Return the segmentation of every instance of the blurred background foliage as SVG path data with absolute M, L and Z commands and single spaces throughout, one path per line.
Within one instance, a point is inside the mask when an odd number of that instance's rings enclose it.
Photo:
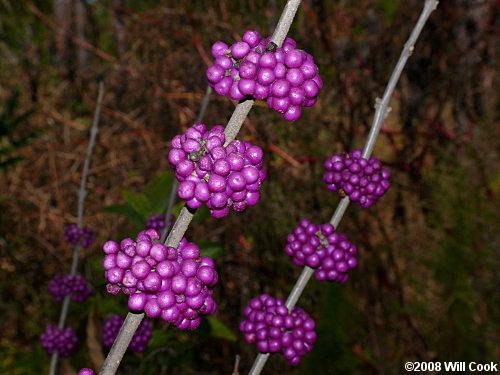
M 143 207 L 133 221 L 115 211 L 137 197 L 144 202 L 147 183 L 169 170 L 167 159 L 170 138 L 193 124 L 206 88 L 204 70 L 210 62 L 210 45 L 219 39 L 233 44 L 248 28 L 271 34 L 285 0 L 209 1 L 133 0 L 0 0 L 0 164 L 11 159 L 10 168 L 0 171 L 0 374 L 39 374 L 47 371 L 49 360 L 37 341 L 44 326 L 57 320 L 60 307 L 47 292 L 47 282 L 56 274 L 69 273 L 71 250 L 63 240 L 64 225 L 76 222 L 76 197 L 99 80 L 104 80 L 106 88 L 100 131 L 90 171 L 84 225 L 96 231 L 96 244 L 83 252 L 82 271 L 97 291 L 85 304 L 72 303 L 69 321 L 81 337 L 77 352 L 60 365 L 60 374 L 74 374 L 81 366 L 98 367 L 106 353 L 99 334 L 102 322 L 113 313 L 127 314 L 124 298 L 105 295 L 100 244 L 135 234 L 152 206 Z M 392 111 L 385 123 L 374 153 L 393 172 L 392 187 L 384 198 L 371 208 L 350 207 L 340 228 L 359 248 L 359 265 L 345 285 L 311 282 L 298 304 L 318 321 L 318 343 L 295 369 L 278 356 L 272 357 L 264 373 L 400 374 L 405 360 L 487 362 L 499 358 L 498 198 L 499 186 L 498 82 L 495 69 L 498 56 L 498 1 L 442 0 L 423 31 L 391 102 Z M 373 115 L 375 98 L 380 96 L 422 6 L 421 0 L 304 0 L 289 35 L 315 57 L 325 84 L 317 105 L 304 111 L 302 119 L 290 125 L 260 102 L 254 107 L 239 137 L 265 148 L 268 173 L 260 204 L 241 214 L 233 213 L 223 219 L 203 218 L 189 228 L 187 238 L 216 248 L 220 284 L 216 290 L 218 309 L 215 322 L 206 320 L 196 332 L 179 332 L 156 321 L 153 340 L 144 354 L 127 353 L 119 374 L 231 374 L 236 353 L 241 355 L 240 371 L 246 374 L 257 352 L 253 346 L 245 343 L 237 328 L 248 299 L 264 292 L 285 298 L 300 272 L 283 253 L 286 236 L 303 217 L 320 223 L 328 221 L 339 199 L 327 191 L 321 180 L 323 161 L 333 154 L 363 146 Z M 226 124 L 235 104 L 229 99 L 212 96 L 205 119 L 208 125 Z

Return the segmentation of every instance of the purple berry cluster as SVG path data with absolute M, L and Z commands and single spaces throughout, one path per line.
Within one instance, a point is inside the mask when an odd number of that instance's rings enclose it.
M 179 197 L 186 200 L 187 205 L 191 208 L 197 208 L 205 203 L 208 207 L 212 216 L 219 218 L 226 216 L 231 206 L 235 211 L 243 211 L 248 206 L 256 205 L 260 198 L 259 189 L 266 175 L 263 165 L 263 152 L 261 148 L 248 142 L 235 140 L 224 146 L 226 140 L 223 126 L 217 125 L 207 132 L 205 124 L 198 123 L 188 129 L 184 134 L 175 136 L 172 140 L 172 148 L 168 156 L 169 162 L 174 169 L 177 179 L 181 182 L 178 188 Z
M 148 343 L 152 336 L 152 326 L 150 321 L 144 319 L 140 324 L 133 336 L 128 348 L 132 351 L 143 352 Z M 102 330 L 102 334 L 104 345 L 107 347 L 111 347 L 113 344 L 125 320 L 119 315 L 112 315 L 104 324 Z
M 45 331 L 40 336 L 40 341 L 42 346 L 46 351 L 48 355 L 52 355 L 53 352 L 57 350 L 61 357 L 65 357 L 69 356 L 75 347 L 78 341 L 77 335 L 70 325 L 63 330 L 60 330 L 57 326 L 53 325 L 48 325 Z
M 340 196 L 348 196 L 350 201 L 359 206 L 368 207 L 375 203 L 388 189 L 390 185 L 389 181 L 390 177 L 390 172 L 383 168 L 379 160 L 375 157 L 371 157 L 367 160 L 362 157 L 362 150 L 356 150 L 347 154 L 339 155 L 335 155 L 325 161 L 324 166 L 327 171 L 323 177 L 323 181 L 327 184 L 327 188 L 332 191 L 339 191 Z
M 296 48 L 296 43 L 292 38 L 287 38 L 279 49 L 274 43 L 270 43 L 271 37 L 265 39 L 256 31 L 247 31 L 243 36 L 242 40 L 230 46 L 220 41 L 213 44 L 212 49 L 212 54 L 215 59 L 214 65 L 208 68 L 206 75 L 209 83 L 219 95 L 224 96 L 228 95 L 235 100 L 240 100 L 249 97 L 256 99 L 267 100 L 269 107 L 282 114 L 287 121 L 295 121 L 301 117 L 302 107 L 310 107 L 316 103 L 318 94 L 323 85 L 313 58 L 310 54 Z
M 77 375 L 95 375 L 94 371 L 92 369 L 86 368 L 84 368 L 80 370 Z
M 65 226 L 65 231 L 64 240 L 74 245 L 80 243 L 81 246 L 85 248 L 89 246 L 94 242 L 93 237 L 93 230 L 84 228 L 79 228 L 76 224 L 73 224 Z
M 48 283 L 48 289 L 50 293 L 54 297 L 56 301 L 61 302 L 67 294 L 71 294 L 71 300 L 77 302 L 83 302 L 92 294 L 93 290 L 91 286 L 83 276 L 79 275 L 57 275 Z
M 316 273 L 316 278 L 320 281 L 328 280 L 344 283 L 348 280 L 348 270 L 357 266 L 357 261 L 355 257 L 357 250 L 355 246 L 349 242 L 344 234 L 336 233 L 333 226 L 329 223 L 318 226 L 304 219 L 300 223 L 291 234 L 287 235 L 287 244 L 285 247 L 286 254 L 293 258 L 293 262 L 299 266 L 306 265 L 317 270 Z
M 213 314 L 217 308 L 212 296 L 214 287 L 218 281 L 218 277 L 213 260 L 208 257 L 201 257 L 199 247 L 183 238 L 177 249 L 158 243 L 160 236 L 156 230 L 150 229 L 139 233 L 135 240 L 128 238 L 122 240 L 120 244 L 114 241 L 109 241 L 104 244 L 103 248 L 105 255 L 103 265 L 108 282 L 107 291 L 111 294 L 123 293 L 129 295 L 128 306 L 131 310 L 143 310 L 149 317 L 154 318 L 158 316 L 180 329 L 195 329 L 200 323 L 202 316 Z
M 260 296 L 251 300 L 249 305 L 245 308 L 244 313 L 247 318 L 240 323 L 240 331 L 244 333 L 245 340 L 250 343 L 256 343 L 258 350 L 263 353 L 272 353 L 281 352 L 288 361 L 293 365 L 297 365 L 304 354 L 312 349 L 313 345 L 316 340 L 315 323 L 302 309 L 295 307 L 292 313 L 288 312 L 283 299 L 277 298 L 276 299 L 266 294 Z
M 166 225 L 165 215 L 164 214 L 160 214 L 158 215 L 151 215 L 146 223 L 146 228 L 149 229 L 154 229 L 158 231 L 162 230 Z M 169 219 L 169 227 L 170 229 L 173 225 L 175 221 L 175 215 L 171 215 Z

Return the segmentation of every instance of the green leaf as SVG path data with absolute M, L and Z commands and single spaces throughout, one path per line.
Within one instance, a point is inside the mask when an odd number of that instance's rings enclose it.
M 210 212 L 207 206 L 203 205 L 197 209 L 192 221 L 192 223 L 200 223 L 204 221 L 210 217 Z M 176 218 L 178 217 L 182 209 L 185 205 L 185 201 L 183 200 L 174 205 L 173 207 L 172 214 L 174 214 Z
M 0 148 L 0 156 L 4 156 L 32 142 L 36 138 L 46 132 L 50 128 L 43 128 L 38 130 L 37 130 L 28 134 L 17 140 L 8 140 L 8 144 Z
M 216 338 L 226 339 L 226 340 L 235 342 L 237 339 L 236 335 L 223 323 L 219 320 L 213 316 L 209 316 L 207 319 L 210 325 L 211 329 L 211 335 Z
M 18 101 L 20 94 L 20 89 L 15 89 L 12 95 L 7 100 L 4 106 L 3 110 L 0 114 L 0 135 L 8 135 L 11 131 L 13 127 L 11 121 L 16 108 L 18 105 Z
M 151 207 L 149 202 L 143 194 L 137 194 L 126 190 L 121 192 L 122 193 L 127 203 L 140 215 L 143 220 L 143 225 L 147 221 Z
M 114 298 L 117 296 L 106 295 L 106 298 L 91 298 L 91 308 L 95 308 L 100 315 L 117 314 L 123 317 L 126 316 L 125 307 L 122 302 L 119 298 Z
M 198 244 L 200 248 L 201 256 L 205 256 L 214 259 L 214 260 L 223 256 L 225 252 L 223 248 L 219 243 L 208 241 L 197 241 L 197 245 Z
M 195 214 L 194 215 L 192 223 L 201 223 L 208 219 L 210 216 L 210 211 L 207 206 L 204 205 L 197 209 Z M 182 200 L 182 201 L 176 203 L 172 209 L 172 214 L 178 219 L 179 215 L 186 204 L 186 202 Z
M 400 1 L 392 0 L 378 0 L 377 5 L 377 7 L 381 13 L 385 16 L 386 19 L 392 22 L 393 21 L 400 6 Z
M 102 208 L 102 211 L 114 214 L 125 216 L 135 225 L 138 227 L 144 227 L 145 222 L 141 215 L 136 211 L 128 204 L 118 204 L 116 205 L 112 205 Z
M 22 123 L 28 119 L 34 114 L 36 113 L 38 109 L 35 107 L 30 109 L 18 116 L 12 119 L 10 125 L 13 128 Z
M 173 337 L 174 336 L 170 333 L 171 329 L 167 331 L 166 331 L 162 329 L 154 329 L 153 332 L 152 337 L 148 344 L 149 348 L 155 348 L 168 346 L 171 341 Z
M 172 210 L 172 214 L 175 215 L 176 218 L 178 218 L 179 214 L 183 207 L 184 207 L 185 203 L 186 202 L 182 201 L 175 204 L 174 205 Z
M 200 223 L 206 220 L 210 217 L 210 212 L 207 206 L 205 204 L 197 209 L 196 213 L 193 218 L 193 223 Z
M 146 198 L 149 202 L 150 206 L 152 210 L 151 214 L 160 214 L 165 212 L 167 208 L 171 190 L 174 180 L 174 175 L 170 172 L 164 172 L 156 177 L 148 183 L 146 188 L 143 193 Z
M 14 157 L 0 162 L 0 171 L 2 171 L 8 168 L 13 166 L 22 160 L 24 159 L 20 157 Z

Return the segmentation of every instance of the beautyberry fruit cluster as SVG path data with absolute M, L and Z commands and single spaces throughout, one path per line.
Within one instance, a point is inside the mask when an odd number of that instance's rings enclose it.
M 229 212 L 230 207 L 237 211 L 243 211 L 248 206 L 256 205 L 260 198 L 259 189 L 266 175 L 263 165 L 263 152 L 261 148 L 248 142 L 235 140 L 224 146 L 226 140 L 223 126 L 217 125 L 207 132 L 205 124 L 198 123 L 188 129 L 184 134 L 175 136 L 172 140 L 172 148 L 168 156 L 170 164 L 175 170 L 175 174 L 180 183 L 178 190 L 179 197 L 186 200 L 187 205 L 191 208 L 199 208 L 203 203 L 207 205 L 212 216 L 219 218 L 226 216 Z
M 80 370 L 77 375 L 95 375 L 94 371 L 92 369 L 86 368 L 84 368 Z
M 240 331 L 244 333 L 245 340 L 250 343 L 256 343 L 258 350 L 263 353 L 273 353 L 280 352 L 293 365 L 297 365 L 305 353 L 311 350 L 315 341 L 317 336 L 314 330 L 315 326 L 315 322 L 302 309 L 295 307 L 290 314 L 283 299 L 277 298 L 276 299 L 266 294 L 260 296 L 251 300 L 249 305 L 245 308 L 244 313 L 247 318 L 240 323 Z
M 61 357 L 65 357 L 69 356 L 77 344 L 78 340 L 77 336 L 74 330 L 69 326 L 64 329 L 65 330 L 60 330 L 57 326 L 53 325 L 48 325 L 45 330 L 40 336 L 40 341 L 42 346 L 46 351 L 48 355 L 52 355 L 53 352 L 57 350 Z
M 390 185 L 389 181 L 390 177 L 390 172 L 383 168 L 379 160 L 375 157 L 371 157 L 367 160 L 362 157 L 362 150 L 356 150 L 347 154 L 335 155 L 328 159 L 323 165 L 327 171 L 323 177 L 323 181 L 327 184 L 327 188 L 332 191 L 339 191 L 340 196 L 348 196 L 350 201 L 359 206 L 368 207 L 375 203 L 388 189 Z
M 274 43 L 270 43 L 271 37 L 265 39 L 256 31 L 248 31 L 243 35 L 242 40 L 230 46 L 220 41 L 213 44 L 212 49 L 212 54 L 215 59 L 214 65 L 208 68 L 206 75 L 209 83 L 219 95 L 224 96 L 228 95 L 235 100 L 240 100 L 249 97 L 256 99 L 267 100 L 269 107 L 282 114 L 287 121 L 295 121 L 301 117 L 301 108 L 315 105 L 318 94 L 323 85 L 313 58 L 310 54 L 296 48 L 296 43 L 292 38 L 287 38 L 279 49 Z
M 81 246 L 85 248 L 89 246 L 94 242 L 93 237 L 93 230 L 84 228 L 79 228 L 76 224 L 73 224 L 65 226 L 65 231 L 64 240 L 74 245 L 80 243 Z
M 139 233 L 135 240 L 128 238 L 122 240 L 120 244 L 114 241 L 109 241 L 104 244 L 103 248 L 105 255 L 103 264 L 108 282 L 107 291 L 111 294 L 123 293 L 129 295 L 128 306 L 131 310 L 143 310 L 149 317 L 154 318 L 158 316 L 180 329 L 195 329 L 199 324 L 202 316 L 213 314 L 217 308 L 212 296 L 213 292 L 212 288 L 217 284 L 218 277 L 213 260 L 208 257 L 201 257 L 199 247 L 183 238 L 177 249 L 158 243 L 160 236 L 156 230 L 150 229 Z
M 149 229 L 154 229 L 158 231 L 161 231 L 166 225 L 165 215 L 164 214 L 160 214 L 158 215 L 151 215 L 146 223 L 146 228 Z M 171 215 L 169 219 L 169 227 L 172 227 L 175 221 L 175 215 Z
M 79 275 L 57 275 L 48 283 L 48 289 L 57 302 L 61 302 L 67 294 L 71 294 L 71 300 L 77 302 L 83 302 L 92 294 L 93 290 L 91 286 L 83 276 Z
M 299 224 L 292 233 L 287 236 L 287 244 L 285 247 L 286 254 L 293 258 L 293 262 L 297 265 L 301 266 L 306 265 L 317 270 L 316 277 L 319 281 L 335 281 L 341 283 L 345 283 L 348 278 L 347 272 L 358 265 L 355 257 L 357 250 L 355 246 L 349 242 L 344 234 L 336 233 L 333 226 L 329 223 L 318 226 L 304 219 Z
M 132 351 L 140 352 L 144 351 L 144 350 L 152 336 L 152 326 L 150 321 L 143 319 L 133 336 L 128 348 Z M 113 344 L 125 320 L 119 315 L 112 315 L 104 324 L 102 330 L 102 334 L 104 345 L 107 347 L 111 347 Z

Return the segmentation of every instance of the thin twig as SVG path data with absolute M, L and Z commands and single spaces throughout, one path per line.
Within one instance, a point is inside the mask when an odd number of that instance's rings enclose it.
M 414 45 L 422 29 L 433 10 L 435 10 L 438 4 L 438 0 L 426 0 L 424 8 L 407 42 L 404 47 L 399 60 L 392 74 L 385 91 L 382 101 L 377 101 L 376 107 L 376 111 L 370 132 L 363 151 L 363 158 L 369 158 L 372 152 L 383 121 L 387 116 L 388 112 L 388 104 L 406 62 L 413 52 Z M 286 302 L 287 307 L 291 312 L 314 272 L 312 268 L 305 266 L 302 271 Z M 330 221 L 331 224 L 336 228 L 340 222 L 349 204 L 349 197 L 344 197 L 339 203 Z M 268 353 L 259 353 L 248 375 L 258 375 L 264 367 L 270 354 Z
M 90 132 L 90 137 L 85 161 L 80 184 L 77 194 L 78 198 L 77 224 L 78 228 L 82 228 L 83 222 L 84 203 L 87 193 L 85 186 L 87 180 L 90 163 L 94 148 L 97 134 L 101 108 L 104 92 L 104 86 L 103 81 L 99 83 L 98 97 L 94 115 L 93 122 Z M 58 327 L 61 331 L 64 329 L 69 309 L 69 305 L 71 301 L 71 295 L 66 295 L 63 301 Z M 72 276 L 76 275 L 79 257 L 79 251 L 81 247 L 80 243 L 77 243 L 74 248 L 70 275 Z M 58 351 L 57 350 L 52 353 L 49 371 L 49 375 L 55 375 L 59 357 Z
M 110 350 L 101 370 L 100 375 L 110 375 L 115 374 L 117 370 L 125 352 L 128 347 L 133 336 L 144 316 L 144 313 L 138 314 L 129 312 Z
M 203 98 L 200 110 L 198 116 L 196 120 L 197 123 L 202 121 L 204 116 L 210 100 L 210 96 L 212 92 L 212 90 L 211 86 L 207 85 L 207 86 L 204 98 Z
M 233 371 L 231 375 L 239 375 L 239 367 L 240 359 L 240 355 L 237 354 L 235 358 L 235 361 Z
M 165 239 L 168 233 L 171 228 L 170 223 L 170 218 L 172 214 L 173 208 L 177 194 L 178 186 L 179 186 L 179 182 L 176 178 L 172 184 L 170 193 L 169 200 L 165 216 L 165 226 L 162 231 L 160 241 L 165 243 Z
M 92 125 L 90 132 L 90 137 L 84 167 L 78 192 L 78 211 L 77 224 L 78 228 L 83 228 L 83 222 L 84 202 L 87 195 L 87 191 L 85 187 L 87 181 L 90 164 L 98 131 L 98 125 L 100 120 L 100 116 L 104 93 L 104 85 L 102 81 L 99 84 L 98 97 Z M 75 275 L 78 265 L 80 244 L 77 244 L 74 250 L 71 271 L 71 275 Z
M 80 229 L 83 223 L 83 217 L 84 205 L 83 203 L 87 194 L 85 187 L 87 180 L 88 172 L 95 143 L 98 132 L 98 126 L 100 119 L 100 115 L 101 109 L 104 93 L 104 86 L 103 82 L 100 82 L 99 85 L 98 97 L 97 101 L 94 115 L 93 122 L 90 132 L 90 138 L 87 151 L 84 167 L 78 192 L 78 213 L 77 224 Z
M 404 46 L 403 50 L 388 83 L 381 102 L 376 102 L 376 111 L 366 145 L 363 150 L 363 158 L 368 158 L 371 154 L 384 119 L 386 118 L 390 110 L 388 106 L 396 85 L 404 68 L 407 61 L 414 51 L 414 46 L 427 20 L 432 12 L 437 8 L 439 1 L 435 0 L 426 0 L 424 8 L 408 40 Z
M 254 101 L 250 99 L 240 102 L 236 107 L 225 129 L 226 145 L 233 141 L 241 128 L 249 112 L 253 105 Z M 289 0 L 286 5 L 271 40 L 278 46 L 281 46 L 284 40 L 300 4 L 300 0 Z M 190 209 L 185 205 L 181 211 L 168 236 L 164 244 L 170 247 L 177 247 L 185 233 L 193 217 L 196 210 Z M 123 352 L 112 349 L 109 353 L 99 375 L 114 375 L 127 347 L 120 343 Z M 129 312 L 120 332 L 115 340 L 113 347 L 119 342 L 124 341 L 129 342 L 134 332 L 129 329 L 123 329 L 128 324 L 135 325 L 136 328 L 144 317 L 144 313 L 136 314 Z M 126 336 L 130 333 L 130 337 Z

